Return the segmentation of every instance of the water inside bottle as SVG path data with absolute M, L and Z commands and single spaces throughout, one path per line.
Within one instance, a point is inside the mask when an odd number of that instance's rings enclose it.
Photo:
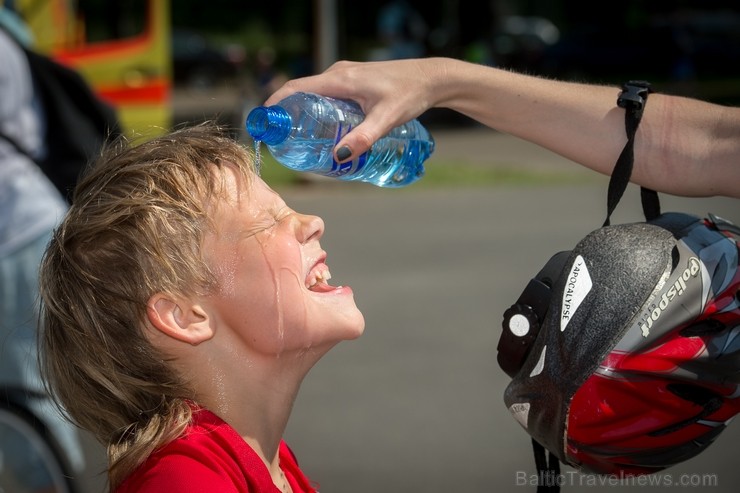
M 284 166 L 295 171 L 310 172 L 342 180 L 353 181 L 363 181 L 384 187 L 402 187 L 417 181 L 424 175 L 423 162 L 434 152 L 434 142 L 430 139 L 411 139 L 388 136 L 373 145 L 371 150 L 351 161 L 339 164 L 335 161 L 332 152 L 337 139 L 326 139 L 295 137 L 289 146 L 268 146 L 274 157 Z M 261 165 L 261 141 L 254 140 L 256 167 Z
M 345 178 L 352 180 L 357 179 L 370 182 L 383 187 L 402 187 L 419 180 L 424 174 L 423 161 L 427 159 L 433 151 L 433 145 L 427 141 L 415 140 L 405 141 L 394 139 L 386 139 L 379 145 L 373 145 L 372 154 L 364 168 L 358 175 Z

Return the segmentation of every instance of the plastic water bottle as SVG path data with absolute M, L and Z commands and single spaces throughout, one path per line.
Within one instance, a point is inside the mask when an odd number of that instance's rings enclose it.
M 265 144 L 277 161 L 293 170 L 310 172 L 343 180 L 358 180 L 384 187 L 403 187 L 416 181 L 424 175 L 423 163 L 434 151 L 434 141 L 430 134 L 416 119 L 395 128 L 375 143 L 369 151 L 351 161 L 340 164 L 334 159 L 333 149 L 342 137 L 364 120 L 364 114 L 358 104 L 352 101 L 340 100 L 308 93 L 295 93 L 273 106 L 255 108 L 248 114 L 246 122 L 247 131 L 255 141 Z

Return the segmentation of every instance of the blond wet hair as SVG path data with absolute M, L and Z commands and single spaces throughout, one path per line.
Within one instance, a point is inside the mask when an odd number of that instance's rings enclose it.
M 75 190 L 70 209 L 50 241 L 39 273 L 42 308 L 40 343 L 40 364 L 49 389 L 74 423 L 92 433 L 107 449 L 109 463 L 108 474 L 110 489 L 115 489 L 150 453 L 180 435 L 191 419 L 193 390 L 174 370 L 167 357 L 156 349 L 145 335 L 147 302 L 153 294 L 161 292 L 179 295 L 205 294 L 215 289 L 215 277 L 203 260 L 199 247 L 209 226 L 208 205 L 219 194 L 222 182 L 215 170 L 227 164 L 237 166 L 248 180 L 255 173 L 252 154 L 215 125 L 206 124 L 182 129 L 135 145 L 122 138 L 107 147 L 83 176 Z

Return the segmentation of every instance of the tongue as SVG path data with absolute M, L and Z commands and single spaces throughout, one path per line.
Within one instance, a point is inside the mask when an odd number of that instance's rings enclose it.
M 313 292 L 323 293 L 330 292 L 336 289 L 336 288 L 324 282 L 320 282 L 308 289 Z

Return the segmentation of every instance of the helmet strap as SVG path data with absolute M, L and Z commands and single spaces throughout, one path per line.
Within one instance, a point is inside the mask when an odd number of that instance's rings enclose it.
M 548 451 L 538 442 L 532 438 L 532 443 L 533 447 L 538 476 L 538 482 L 537 493 L 559 493 L 561 481 L 560 478 L 560 464 L 558 459 L 552 452 Z
M 644 81 L 629 81 L 623 85 L 617 100 L 617 105 L 625 110 L 625 130 L 628 139 L 616 163 L 610 179 L 607 198 L 607 216 L 603 226 L 609 226 L 610 218 L 621 198 L 630 180 L 632 172 L 634 159 L 634 144 L 636 132 L 642 118 L 644 108 L 649 94 L 653 92 L 649 83 Z M 641 186 L 641 197 L 643 210 L 646 220 L 651 220 L 660 215 L 660 208 L 659 199 L 656 191 Z
M 627 141 L 615 165 L 609 182 L 607 198 L 607 215 L 603 226 L 609 226 L 611 216 L 622 197 L 630 181 L 634 162 L 634 145 L 636 132 L 642 118 L 643 112 L 648 96 L 652 91 L 650 84 L 644 81 L 629 81 L 623 85 L 617 100 L 618 107 L 625 109 L 625 129 L 627 137 Z M 556 493 L 560 491 L 558 479 L 560 472 L 560 464 L 556 455 L 546 449 L 536 440 L 532 439 L 533 448 L 538 475 L 538 493 Z M 657 192 L 645 187 L 641 187 L 641 198 L 644 215 L 647 221 L 657 218 L 660 214 L 659 198 Z

